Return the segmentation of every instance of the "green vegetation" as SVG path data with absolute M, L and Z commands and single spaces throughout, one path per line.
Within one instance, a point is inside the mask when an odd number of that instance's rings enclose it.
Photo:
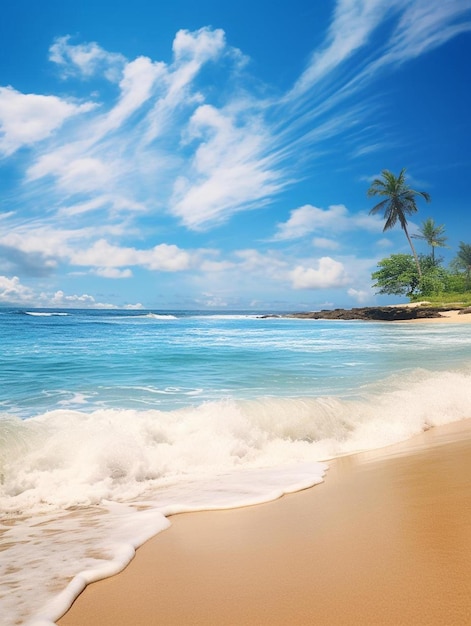
M 459 250 L 456 258 L 453 262 L 453 267 L 459 271 L 461 269 L 465 271 L 466 278 L 465 283 L 465 289 L 469 291 L 471 284 L 470 285 L 471 263 L 471 245 L 460 241 Z
M 405 169 L 403 168 L 397 177 L 388 170 L 383 170 L 381 173 L 382 179 L 374 179 L 370 187 L 367 192 L 368 197 L 385 197 L 381 201 L 370 210 L 370 214 L 375 214 L 383 210 L 385 222 L 383 232 L 393 228 L 398 221 L 405 234 L 411 248 L 415 261 L 418 274 L 420 278 L 422 274 L 420 263 L 407 228 L 407 216 L 415 213 L 418 211 L 415 200 L 416 196 L 421 196 L 429 203 L 431 199 L 427 192 L 417 191 L 409 187 L 405 179 Z
M 446 247 L 445 225 L 436 225 L 432 218 L 427 218 L 422 224 L 418 234 L 411 236 L 426 242 L 430 247 L 430 254 L 417 254 L 407 228 L 407 216 L 417 212 L 415 197 L 419 195 L 430 203 L 430 196 L 425 192 L 415 191 L 408 186 L 405 180 L 405 168 L 396 177 L 386 169 L 382 171 L 382 179 L 375 179 L 367 192 L 368 197 L 379 196 L 386 197 L 372 209 L 370 215 L 384 210 L 385 224 L 383 231 L 389 230 L 399 221 L 411 248 L 412 254 L 393 254 L 378 263 L 378 270 L 372 273 L 373 285 L 379 294 L 398 295 L 406 296 L 412 301 L 425 300 L 436 306 L 450 305 L 463 306 L 471 306 L 471 244 L 460 242 L 456 256 L 446 268 L 443 264 L 443 259 L 435 256 L 435 248 Z
M 427 218 L 422 224 L 420 229 L 420 234 L 412 235 L 412 237 L 426 241 L 429 246 L 431 246 L 431 255 L 433 260 L 435 260 L 435 247 L 446 247 L 445 243 L 447 239 L 444 235 L 445 229 L 445 225 L 436 225 L 432 218 Z
M 378 270 L 372 273 L 373 285 L 379 294 L 398 295 L 406 296 L 412 301 L 426 300 L 438 304 L 460 303 L 467 305 L 471 304 L 471 245 L 461 242 L 459 253 L 446 269 L 442 264 L 442 259 L 435 258 L 431 255 L 419 255 L 419 262 L 422 270 L 420 276 L 413 256 L 409 254 L 393 254 L 378 263 Z

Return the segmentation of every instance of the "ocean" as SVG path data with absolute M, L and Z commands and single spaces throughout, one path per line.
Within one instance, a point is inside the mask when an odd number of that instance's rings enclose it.
M 86 584 L 124 569 L 139 545 L 170 525 L 173 512 L 241 507 L 271 500 L 329 479 L 325 461 L 349 453 L 382 447 L 411 437 L 425 428 L 471 417 L 471 324 L 412 324 L 289 319 L 237 312 L 220 314 L 193 311 L 59 310 L 55 311 L 2 308 L 0 314 L 0 624 L 52 625 L 67 609 Z

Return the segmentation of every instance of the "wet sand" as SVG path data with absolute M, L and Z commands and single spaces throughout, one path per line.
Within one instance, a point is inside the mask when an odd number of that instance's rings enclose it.
M 121 574 L 89 586 L 59 622 L 60 626 L 171 626 L 392 625 L 438 625 L 449 626 L 471 624 L 471 419 L 445 427 L 434 428 L 403 445 L 333 460 L 323 484 L 266 504 L 229 511 L 192 513 L 173 516 L 171 528 L 158 535 L 139 549 L 134 560 Z

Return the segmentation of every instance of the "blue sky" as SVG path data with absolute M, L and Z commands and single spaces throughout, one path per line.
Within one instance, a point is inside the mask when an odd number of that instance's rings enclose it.
M 449 248 L 442 252 L 447 262 L 454 257 L 460 241 L 471 243 L 469 176 L 471 169 L 471 0 L 305 0 L 223 3 L 219 0 L 157 2 L 142 0 L 99 1 L 19 0 L 4 7 L 0 31 L 0 304 L 45 307 L 120 307 L 154 309 L 197 308 L 267 310 L 311 309 L 378 304 L 393 301 L 373 294 L 370 277 L 381 257 L 410 250 L 401 228 L 383 233 L 381 217 L 367 215 L 374 203 L 365 196 L 370 183 L 385 168 L 397 173 L 405 166 L 410 185 L 433 196 L 430 205 L 418 201 L 419 212 L 410 225 L 412 234 L 427 216 L 446 226 Z M 419 253 L 428 250 L 417 241 Z

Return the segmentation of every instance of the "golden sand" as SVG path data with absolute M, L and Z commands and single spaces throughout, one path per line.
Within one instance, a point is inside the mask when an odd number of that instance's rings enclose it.
M 437 318 L 422 318 L 411 320 L 406 320 L 398 323 L 461 323 L 471 323 L 471 313 L 460 314 L 459 310 L 451 310 L 445 312 L 439 313 L 441 317 Z
M 125 571 L 115 577 L 90 585 L 60 622 L 60 626 L 173 626 L 390 625 L 471 625 L 471 419 L 446 427 L 434 428 L 404 445 L 334 460 L 323 484 L 267 504 L 228 511 L 183 514 L 172 517 L 172 527 L 145 544 Z

